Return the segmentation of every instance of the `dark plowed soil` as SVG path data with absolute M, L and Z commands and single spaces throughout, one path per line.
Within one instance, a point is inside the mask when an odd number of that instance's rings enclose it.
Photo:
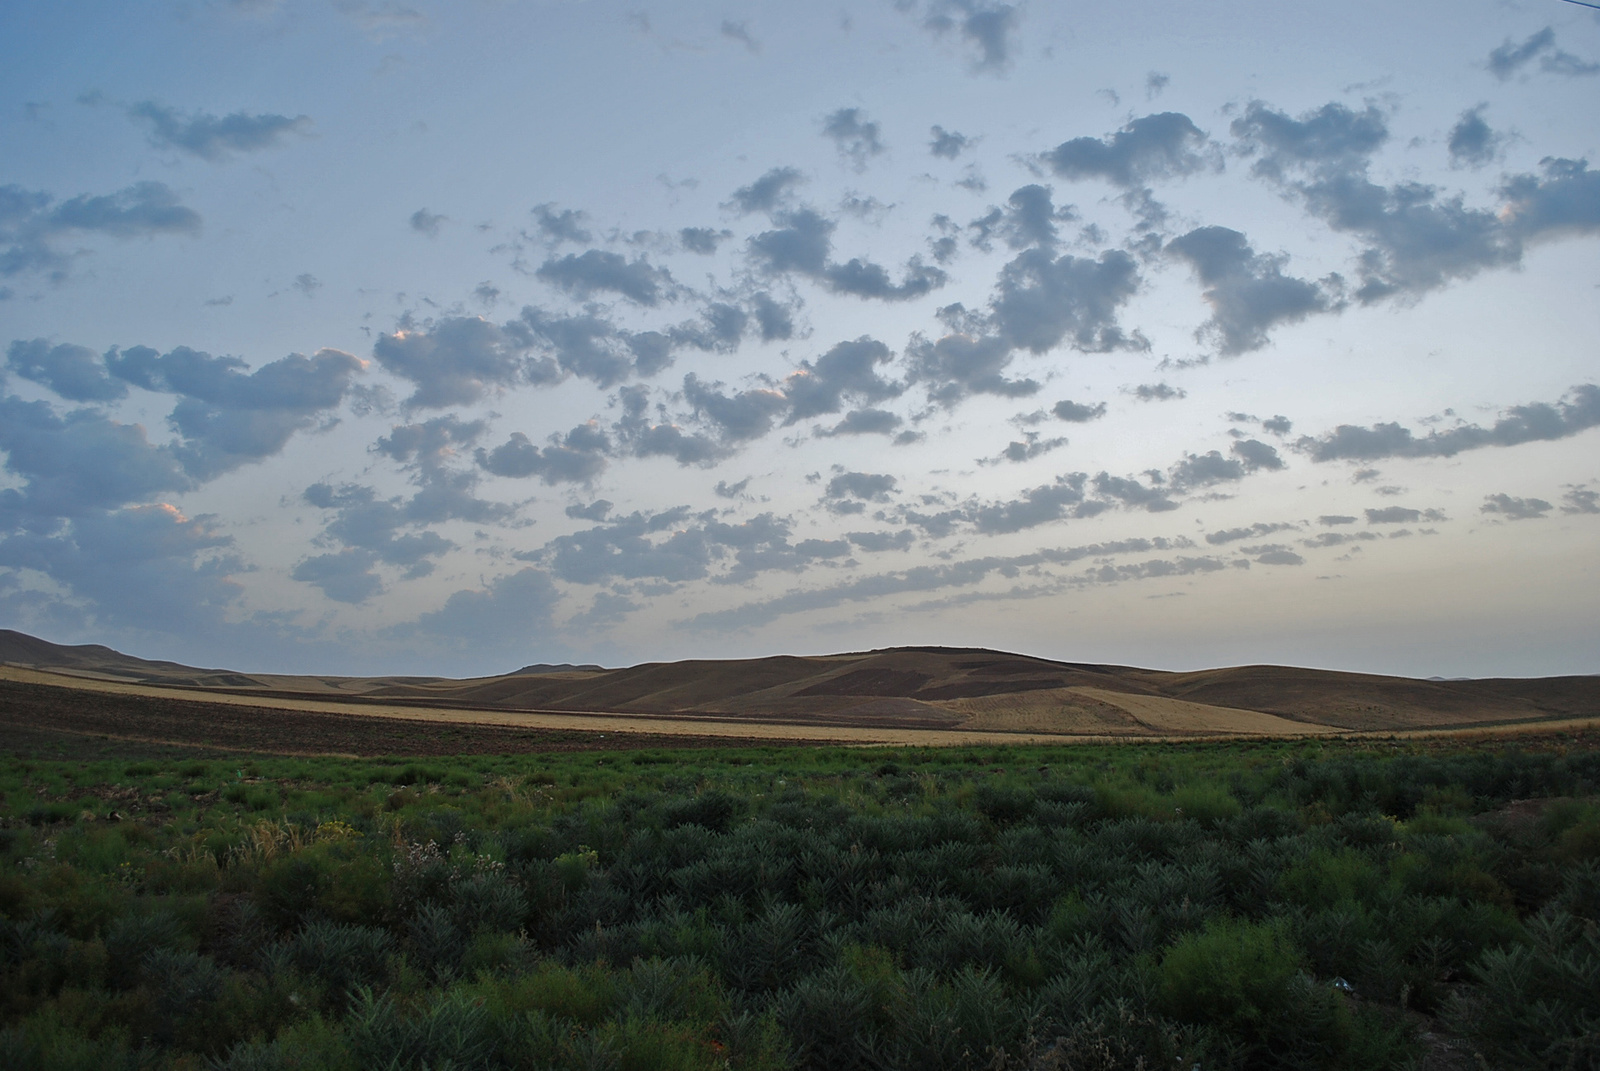
M 105 693 L 0 681 L 0 749 L 48 752 L 58 744 L 76 752 L 86 740 L 120 740 L 147 746 L 285 754 L 347 754 L 365 756 L 419 756 L 667 748 L 770 746 L 821 742 L 663 734 L 530 729 L 491 725 L 440 723 L 372 716 L 300 711 Z

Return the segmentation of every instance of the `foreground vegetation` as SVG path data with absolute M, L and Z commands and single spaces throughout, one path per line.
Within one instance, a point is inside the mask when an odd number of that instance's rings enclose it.
M 0 757 L 0 1059 L 5 1068 L 619 1068 L 1373 1068 L 1413 1066 L 1600 1067 L 1600 756 L 1593 739 L 1546 740 L 1527 752 L 1486 745 L 1216 744 L 896 751 L 801 748 L 476 757 L 415 763 L 227 756 L 79 762 Z

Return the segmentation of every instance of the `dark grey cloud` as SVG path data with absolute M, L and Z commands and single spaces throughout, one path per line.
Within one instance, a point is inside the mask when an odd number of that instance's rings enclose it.
M 58 415 L 48 403 L 0 396 L 0 448 L 5 454 L 5 470 L 24 481 L 22 488 L 0 490 L 0 521 L 9 516 L 80 516 L 92 511 L 111 509 L 161 493 L 190 490 L 196 483 L 172 448 L 151 444 L 142 425 L 118 423 L 88 408 Z
M 290 117 L 272 113 L 252 114 L 238 112 L 219 117 L 202 111 L 185 114 L 152 101 L 143 101 L 127 109 L 130 116 L 149 125 L 152 144 L 158 147 L 176 149 L 210 161 L 220 161 L 236 153 L 248 153 L 279 145 L 290 132 L 307 129 L 312 124 L 309 116 Z
M 857 257 L 843 263 L 831 262 L 832 237 L 836 224 L 808 207 L 775 216 L 778 227 L 749 238 L 748 254 L 757 270 L 773 275 L 795 273 L 813 278 L 834 292 L 870 299 L 901 301 L 921 297 L 944 284 L 948 277 L 941 269 L 926 265 L 915 255 L 906 264 L 901 281 L 896 284 L 885 267 Z
M 1207 534 L 1205 540 L 1210 545 L 1222 545 L 1247 539 L 1259 538 L 1282 531 L 1296 530 L 1299 526 L 1291 523 L 1281 522 L 1258 522 L 1249 526 L 1221 530 Z
M 837 474 L 828 481 L 823 497 L 824 503 L 831 512 L 842 514 L 862 513 L 867 503 L 887 503 L 897 488 L 898 481 L 892 475 L 845 471 Z
M 433 237 L 437 236 L 443 224 L 449 217 L 431 212 L 425 207 L 417 209 L 409 218 L 409 224 L 414 231 Z
M 1303 436 L 1294 446 L 1317 462 L 1341 460 L 1369 461 L 1393 457 L 1450 457 L 1467 450 L 1567 438 L 1600 424 L 1600 388 L 1590 383 L 1573 387 L 1565 398 L 1555 403 L 1535 403 L 1510 407 L 1490 428 L 1468 423 L 1419 436 L 1397 423 L 1380 423 L 1369 427 L 1341 425 L 1320 437 Z
M 761 388 L 724 394 L 721 384 L 707 384 L 692 372 L 683 381 L 683 394 L 696 416 L 714 425 L 720 438 L 727 442 L 740 442 L 762 437 L 772 429 L 777 418 L 790 407 L 790 400 L 780 391 Z
M 565 508 L 564 513 L 570 518 L 594 521 L 604 521 L 615 505 L 611 501 L 604 499 L 598 499 L 591 503 L 570 505 Z
M 864 171 L 871 157 L 882 154 L 885 150 L 881 137 L 881 127 L 877 122 L 870 120 L 860 108 L 848 107 L 839 109 L 825 117 L 823 121 L 823 134 L 833 140 L 841 157 L 848 159 L 856 172 Z
M 915 541 L 915 534 L 909 529 L 903 529 L 896 532 L 846 532 L 846 537 L 851 543 L 865 551 L 874 553 L 894 550 L 901 551 L 909 550 Z
M 1499 80 L 1506 81 L 1537 58 L 1542 72 L 1576 77 L 1600 75 L 1600 63 L 1586 61 L 1557 47 L 1553 27 L 1547 26 L 1518 43 L 1509 38 L 1489 53 L 1486 66 Z
M 363 365 L 354 355 L 326 348 L 312 356 L 292 354 L 247 373 L 245 361 L 232 357 L 218 357 L 182 346 L 163 355 L 146 346 L 107 353 L 105 361 L 112 376 L 147 390 L 181 395 L 167 420 L 183 439 L 175 452 L 190 473 L 202 481 L 279 452 L 295 432 L 311 428 L 342 402 Z
M 510 333 L 480 317 L 447 317 L 421 328 L 404 327 L 392 334 L 381 335 L 373 347 L 374 358 L 388 371 L 412 382 L 416 388 L 406 405 L 419 408 L 440 408 L 474 403 L 490 393 L 524 383 L 553 381 L 559 375 L 553 361 L 538 362 L 530 355 L 527 338 L 520 333 Z
M 1511 177 L 1500 189 L 1507 202 L 1504 214 L 1510 218 L 1506 228 L 1517 238 L 1533 240 L 1600 233 L 1600 171 L 1591 170 L 1586 161 L 1550 157 L 1541 161 L 1542 176 L 1524 174 Z
M 713 488 L 713 493 L 720 497 L 732 500 L 737 500 L 743 496 L 751 481 L 752 477 L 747 477 L 742 480 L 732 483 L 725 480 L 719 480 Z
M 1498 154 L 1503 137 L 1494 132 L 1482 116 L 1488 105 L 1481 104 L 1463 113 L 1448 135 L 1447 145 L 1452 165 L 1476 168 L 1493 162 Z
M 979 533 L 990 535 L 1011 533 L 1076 516 L 1086 515 L 1085 498 L 1083 490 L 1085 477 L 1081 472 L 1059 477 L 1051 483 L 1027 489 L 1016 499 L 982 505 L 968 510 L 965 517 Z
M 517 478 L 536 477 L 551 485 L 565 482 L 588 483 L 604 471 L 612 446 L 609 436 L 593 421 L 575 427 L 563 435 L 552 435 L 546 446 L 535 446 L 525 434 L 514 431 L 505 443 L 491 450 L 477 449 L 474 456 L 479 466 L 494 475 Z
M 752 313 L 756 320 L 763 341 L 787 340 L 794 336 L 795 330 L 792 307 L 778 302 L 765 292 L 759 292 L 752 297 Z
M 1421 520 L 1440 521 L 1447 519 L 1443 513 L 1435 509 L 1421 510 L 1398 506 L 1368 509 L 1364 511 L 1368 525 L 1387 524 L 1415 523 Z
M 1140 384 L 1133 388 L 1129 393 L 1138 400 L 1146 402 L 1182 399 L 1187 397 L 1187 392 L 1179 388 L 1175 388 L 1164 382 L 1150 384 Z
M 1165 251 L 1190 263 L 1205 288 L 1204 297 L 1213 310 L 1212 318 L 1195 333 L 1197 338 L 1213 340 L 1222 355 L 1236 355 L 1266 346 L 1269 330 L 1278 324 L 1298 322 L 1309 315 L 1340 307 L 1337 289 L 1326 282 L 1321 284 L 1282 274 L 1288 256 L 1258 254 L 1241 232 L 1218 226 L 1199 227 L 1167 243 Z
M 1230 127 L 1234 137 L 1241 139 L 1243 151 L 1259 156 L 1252 168 L 1257 175 L 1281 180 L 1292 172 L 1333 170 L 1344 171 L 1362 168 L 1370 156 L 1387 141 L 1390 132 L 1381 112 L 1373 105 L 1358 113 L 1337 101 L 1303 114 L 1297 119 L 1254 100 Z
M 128 387 L 108 374 L 104 359 L 88 348 L 70 344 L 52 344 L 45 339 L 37 338 L 29 341 L 15 340 L 7 349 L 7 368 L 17 375 L 45 386 L 60 397 L 76 402 L 104 402 L 124 397 Z
M 1061 420 L 1074 423 L 1084 423 L 1098 419 L 1104 416 L 1107 410 L 1106 403 L 1084 404 L 1065 399 L 1055 403 L 1050 412 Z
M 996 459 L 979 459 L 979 464 L 995 464 L 1003 462 L 1018 463 L 1028 461 L 1068 445 L 1068 439 L 1064 437 L 1044 438 L 1037 432 L 1024 432 L 1022 441 L 1011 441 Z
M 1034 247 L 1053 251 L 1059 237 L 1057 223 L 1077 219 L 1076 214 L 1069 205 L 1057 210 L 1053 203 L 1053 192 L 1049 187 L 1032 184 L 1017 189 L 1009 196 L 1006 207 L 991 209 L 989 213 L 971 222 L 968 227 L 973 245 L 987 252 L 991 250 L 994 238 L 1000 238 L 1013 250 Z
M 1042 161 L 1058 176 L 1069 180 L 1102 179 L 1125 189 L 1141 187 L 1151 182 L 1191 174 L 1209 165 L 1206 151 L 1209 145 L 1207 137 L 1185 114 L 1166 112 L 1137 118 L 1106 138 L 1081 137 L 1064 142 L 1041 156 Z
M 1002 73 L 1008 68 L 1015 46 L 1014 37 L 1020 25 L 1020 14 L 1018 6 L 989 0 L 930 0 L 921 14 L 921 22 L 924 28 L 938 35 L 956 34 L 969 51 L 971 70 L 975 73 Z M 906 0 L 895 5 L 903 10 L 916 10 L 915 0 Z
M 87 604 L 95 624 L 102 628 L 127 628 L 172 635 L 189 635 L 228 629 L 224 614 L 242 592 L 233 576 L 248 567 L 231 548 L 232 539 L 216 530 L 212 517 L 186 517 L 170 505 L 144 505 L 124 509 L 87 511 L 52 529 L 35 528 L 16 532 L 0 541 L 0 566 L 33 569 L 44 573 Z
M 1161 95 L 1170 83 L 1170 76 L 1156 71 L 1151 71 L 1146 75 L 1145 86 L 1147 100 L 1152 100 Z
M 701 227 L 684 227 L 678 232 L 680 242 L 685 249 L 691 252 L 703 255 L 715 254 L 719 244 L 733 235 L 730 231 Z
M 1232 444 L 1230 450 L 1231 456 L 1226 456 L 1215 450 L 1202 454 L 1187 454 L 1168 470 L 1172 488 L 1178 493 L 1228 482 L 1236 482 L 1257 471 L 1273 471 L 1286 467 L 1274 448 L 1257 440 L 1246 440 Z
M 1562 512 L 1566 514 L 1600 514 L 1600 493 L 1583 485 L 1570 486 L 1563 496 Z
M 1179 504 L 1171 499 L 1168 494 L 1159 484 L 1147 487 L 1139 480 L 1126 477 L 1116 477 L 1102 471 L 1094 477 L 1091 485 L 1094 491 L 1105 499 L 1114 500 L 1127 507 L 1143 509 L 1149 512 L 1165 512 L 1177 509 Z
M 772 213 L 783 207 L 796 187 L 805 181 L 803 173 L 793 167 L 781 167 L 771 169 L 749 185 L 735 189 L 728 206 L 742 215 L 758 212 Z
M 374 568 L 377 563 L 377 556 L 367 549 L 347 548 L 337 552 L 312 556 L 300 561 L 290 573 L 292 579 L 316 586 L 328 599 L 351 604 L 360 604 L 383 590 L 383 581 Z
M 615 434 L 635 457 L 669 456 L 681 465 L 708 465 L 720 460 L 730 452 L 729 446 L 719 440 L 699 433 L 689 432 L 667 419 L 663 407 L 657 406 L 657 420 L 651 417 L 648 391 L 641 385 L 618 390 L 617 399 L 624 412 L 614 426 Z
M 168 234 L 195 235 L 202 229 L 200 215 L 182 204 L 174 191 L 161 182 L 141 181 L 109 195 L 81 195 L 52 206 L 54 198 L 44 192 L 27 190 L 15 185 L 0 186 L 0 276 L 13 276 L 28 272 L 49 272 L 62 279 L 71 256 L 57 247 L 61 239 L 74 233 L 103 234 L 122 239 Z
M 1348 515 L 1330 515 L 1320 515 L 1317 522 L 1324 526 L 1334 526 L 1352 524 L 1357 522 L 1358 518 Z
M 1550 502 L 1537 498 L 1525 498 L 1515 497 L 1502 493 L 1487 495 L 1480 509 L 1481 513 L 1503 516 L 1508 520 L 1538 519 L 1546 516 L 1553 507 Z
M 799 369 L 782 382 L 782 391 L 792 407 L 786 422 L 791 423 L 821 415 L 840 412 L 847 399 L 864 403 L 874 403 L 897 397 L 904 388 L 882 377 L 877 369 L 892 362 L 893 354 L 883 342 L 864 336 L 853 340 L 839 342 L 813 361 L 802 361 Z
M 592 240 L 592 234 L 586 226 L 588 215 L 580 210 L 559 209 L 552 202 L 535 206 L 532 210 L 538 235 L 543 240 L 553 245 L 564 243 L 582 244 Z
M 960 156 L 962 152 L 972 144 L 972 139 L 956 131 L 947 131 L 941 126 L 935 125 L 930 130 L 931 140 L 929 144 L 929 152 L 936 157 L 954 160 Z
M 817 434 L 827 438 L 845 435 L 881 434 L 890 435 L 898 431 L 903 423 L 903 418 L 890 411 L 873 408 L 864 408 L 849 411 L 843 419 L 830 428 L 818 428 Z
M 656 307 L 664 297 L 671 297 L 678 289 L 667 269 L 654 267 L 642 256 L 630 261 L 620 254 L 598 249 L 590 249 L 580 254 L 571 254 L 548 260 L 535 272 L 537 277 L 579 297 L 587 297 L 597 292 L 615 292 L 645 307 Z

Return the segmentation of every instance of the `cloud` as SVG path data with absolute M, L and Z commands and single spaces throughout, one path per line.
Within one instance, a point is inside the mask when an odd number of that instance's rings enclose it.
M 86 603 L 101 628 L 130 628 L 177 635 L 228 628 L 223 614 L 242 592 L 233 576 L 247 567 L 231 549 L 231 538 L 218 532 L 211 517 L 188 518 L 173 507 L 165 504 L 85 512 L 52 532 L 24 531 L 0 540 L 0 566 L 40 570 Z
M 833 292 L 869 299 L 900 301 L 921 297 L 944 284 L 948 277 L 941 269 L 925 265 L 915 256 L 908 261 L 901 282 L 896 284 L 883 266 L 857 258 L 841 263 L 830 262 L 832 237 L 836 224 L 808 207 L 777 215 L 778 227 L 749 238 L 748 255 L 758 270 L 771 275 L 794 273 L 812 277 Z
M 1447 145 L 1452 165 L 1477 168 L 1492 162 L 1498 154 L 1502 137 L 1494 132 L 1483 118 L 1487 104 L 1481 104 L 1463 113 L 1448 135 Z
M 1281 180 L 1292 171 L 1344 171 L 1363 167 L 1368 158 L 1388 140 L 1389 132 L 1381 112 L 1373 105 L 1358 113 L 1335 101 L 1295 119 L 1258 101 L 1252 101 L 1230 128 L 1245 152 L 1260 155 L 1252 169 L 1257 175 Z
M 1179 388 L 1175 388 L 1164 382 L 1152 384 L 1139 384 L 1129 392 L 1138 400 L 1146 402 L 1182 399 L 1187 397 L 1187 392 Z
M 636 457 L 668 456 L 682 465 L 708 465 L 726 456 L 731 450 L 726 444 L 705 435 L 688 432 L 667 420 L 653 421 L 648 415 L 648 392 L 643 386 L 622 388 L 616 397 L 624 411 L 614 427 L 615 432 Z
M 1600 387 L 1587 383 L 1573 387 L 1567 397 L 1555 403 L 1535 403 L 1510 407 L 1490 428 L 1465 423 L 1442 431 L 1433 430 L 1420 437 L 1398 423 L 1381 423 L 1368 427 L 1341 425 L 1320 437 L 1304 436 L 1293 445 L 1316 462 L 1343 460 L 1369 461 L 1394 457 L 1450 457 L 1467 450 L 1568 438 L 1600 424 Z
M 915 535 L 909 528 L 894 532 L 849 532 L 845 534 L 849 542 L 865 551 L 875 553 L 893 550 L 902 551 L 909 550 L 915 541 Z
M 762 388 L 726 394 L 721 391 L 721 384 L 708 385 L 692 373 L 685 377 L 683 388 L 684 396 L 697 416 L 710 421 L 724 441 L 739 442 L 760 438 L 770 431 L 777 417 L 790 407 L 790 400 L 780 391 Z
M 897 488 L 897 480 L 892 475 L 845 471 L 831 477 L 822 498 L 829 511 L 839 514 L 851 514 L 863 512 L 867 503 L 887 503 Z
M 752 55 L 761 52 L 761 44 L 751 33 L 746 22 L 723 19 L 720 28 L 720 33 L 724 37 L 742 44 Z
M 1175 491 L 1182 492 L 1226 482 L 1236 482 L 1248 475 L 1261 470 L 1274 471 L 1286 467 L 1274 448 L 1255 439 L 1233 443 L 1229 451 L 1233 456 L 1225 456 L 1214 450 L 1201 454 L 1187 454 L 1168 470 L 1172 487 Z
M 1052 192 L 1049 187 L 1033 184 L 1016 189 L 1009 197 L 1005 208 L 994 208 L 986 215 L 969 224 L 968 229 L 974 232 L 971 243 L 986 252 L 991 251 L 993 238 L 1002 238 L 1011 249 L 1021 249 L 1033 246 L 1052 251 L 1058 240 L 1057 221 L 1072 221 L 1078 217 L 1069 205 L 1057 210 L 1052 203 Z
M 415 630 L 463 648 L 485 647 L 491 650 L 523 650 L 546 633 L 552 613 L 562 597 L 545 571 L 533 566 L 495 579 L 482 588 L 459 590 L 452 594 L 440 609 L 422 614 L 415 624 Z
M 7 349 L 7 367 L 17 375 L 45 386 L 65 400 L 81 402 L 105 402 L 125 397 L 127 389 L 125 384 L 112 378 L 107 371 L 104 360 L 88 348 L 69 344 L 52 344 L 45 339 L 37 338 L 30 341 L 16 340 Z
M 342 350 L 324 349 L 310 357 L 294 353 L 247 373 L 244 361 L 231 357 L 218 357 L 182 346 L 163 355 L 147 347 L 134 347 L 105 356 L 111 375 L 146 390 L 172 393 L 182 396 L 167 419 L 184 440 L 175 450 L 188 472 L 204 481 L 250 462 L 277 454 L 295 432 L 315 426 L 322 414 L 340 405 L 364 363 Z
M 966 517 L 980 534 L 993 535 L 1012 533 L 1084 513 L 1083 474 L 1075 473 L 1057 478 L 1054 482 L 1025 490 L 1017 499 L 978 506 L 967 511 Z
M 537 447 L 522 432 L 513 432 L 505 443 L 490 451 L 478 448 L 475 453 L 476 462 L 480 467 L 494 475 L 517 478 L 536 476 L 549 486 L 563 482 L 588 483 L 604 471 L 612 445 L 608 436 L 594 421 L 574 427 L 564 435 L 551 435 L 548 445 Z
M 1356 523 L 1357 518 L 1349 515 L 1321 515 L 1318 519 L 1318 523 L 1324 526 L 1333 526 L 1351 524 Z
M 931 0 L 922 19 L 922 27 L 938 35 L 954 32 L 968 48 L 971 56 L 971 70 L 975 73 L 1003 73 L 1009 66 L 1014 48 L 1013 38 L 1020 24 L 1020 14 L 1017 6 L 988 0 Z M 895 5 L 903 10 L 915 8 L 915 0 Z
M 95 510 L 113 509 L 163 492 L 189 490 L 195 481 L 171 448 L 151 444 L 142 425 L 119 423 L 86 408 L 59 415 L 45 401 L 28 402 L 9 396 L 0 398 L 0 449 L 5 452 L 5 470 L 24 480 L 23 488 L 0 490 L 0 516 L 79 516 Z
M 751 184 L 736 189 L 728 205 L 741 215 L 759 212 L 771 213 L 784 206 L 795 187 L 804 182 L 804 175 L 794 167 L 772 168 Z
M 1486 495 L 1479 512 L 1486 514 L 1497 514 L 1503 516 L 1508 520 L 1542 519 L 1553 508 L 1552 504 L 1542 499 L 1513 497 L 1503 493 Z
M 75 232 L 103 234 L 123 239 L 170 234 L 196 235 L 201 230 L 201 216 L 180 203 L 177 194 L 162 182 L 142 181 L 109 195 L 80 195 L 51 207 L 53 198 L 48 194 L 11 185 L 0 187 L 0 276 L 12 276 L 28 272 L 47 271 L 62 279 L 70 256 L 57 248 L 58 239 Z
M 1102 402 L 1089 405 L 1062 399 L 1052 407 L 1051 413 L 1059 419 L 1074 423 L 1084 423 L 1098 419 L 1104 416 L 1107 410 L 1106 403 Z
M 897 414 L 881 409 L 865 408 L 850 411 L 842 420 L 830 428 L 825 429 L 819 428 L 816 433 L 823 437 L 834 437 L 844 435 L 883 434 L 887 435 L 895 433 L 903 423 L 903 419 Z
M 1306 564 L 1302 556 L 1285 546 L 1276 544 L 1253 547 L 1241 548 L 1242 552 L 1251 556 L 1255 562 L 1266 565 L 1295 566 Z
M 417 209 L 409 218 L 409 224 L 414 231 L 433 237 L 437 236 L 443 223 L 449 220 L 446 216 L 430 212 L 425 207 Z
M 1600 514 L 1600 493 L 1581 485 L 1571 486 L 1563 497 L 1562 513 L 1567 514 Z
M 1117 501 L 1130 508 L 1141 508 L 1149 512 L 1167 512 L 1178 508 L 1178 503 L 1174 501 L 1158 486 L 1147 487 L 1136 479 L 1112 476 L 1106 472 L 1101 472 L 1094 477 L 1092 484 L 1094 491 L 1105 498 Z
M 1154 181 L 1185 176 L 1209 165 L 1204 152 L 1209 143 L 1206 135 L 1185 114 L 1166 112 L 1137 118 L 1107 138 L 1081 137 L 1070 140 L 1041 155 L 1041 159 L 1057 176 L 1075 181 L 1098 177 L 1124 189 L 1133 189 Z
M 1247 539 L 1258 538 L 1278 532 L 1298 529 L 1298 525 L 1281 522 L 1268 523 L 1258 522 L 1247 527 L 1243 527 L 1221 530 L 1207 534 L 1205 540 L 1209 545 L 1222 545 Z
M 150 125 L 152 144 L 159 148 L 173 148 L 212 162 L 225 160 L 234 154 L 253 152 L 276 146 L 291 132 L 304 130 L 311 125 L 310 117 L 303 115 L 292 117 L 268 113 L 252 115 L 240 111 L 220 117 L 201 111 L 186 114 L 151 101 L 144 101 L 129 107 L 128 115 Z
M 1518 238 L 1531 240 L 1600 233 L 1600 172 L 1589 169 L 1587 161 L 1548 157 L 1541 161 L 1542 177 L 1529 174 L 1516 175 L 1506 181 L 1501 191 L 1507 202 L 1501 215 L 1508 218 L 1506 226 L 1510 233 Z
M 311 298 L 323 285 L 319 279 L 310 273 L 300 273 L 291 284 L 291 288 L 299 292 L 307 298 Z
M 729 230 L 714 230 L 710 228 L 685 227 L 679 230 L 679 239 L 684 248 L 690 252 L 703 255 L 714 254 L 721 242 L 732 236 Z
M 1515 42 L 1508 38 L 1490 53 L 1487 62 L 1488 69 L 1501 81 L 1507 81 L 1536 58 L 1540 61 L 1540 69 L 1547 73 L 1576 77 L 1600 75 L 1600 63 L 1587 62 L 1556 47 L 1553 27 L 1547 26 L 1521 42 Z
M 1214 315 L 1196 333 L 1196 337 L 1213 339 L 1222 355 L 1237 355 L 1266 346 L 1269 329 L 1279 324 L 1297 322 L 1312 314 L 1337 309 L 1337 293 L 1330 294 L 1328 286 L 1282 274 L 1288 256 L 1257 254 L 1242 233 L 1218 225 L 1194 229 L 1166 244 L 1166 252 L 1190 263 L 1205 288 L 1204 295 Z
M 536 359 L 530 353 L 530 339 L 521 330 L 509 332 L 480 317 L 446 317 L 419 329 L 407 325 L 393 333 L 379 336 L 372 353 L 384 369 L 413 383 L 416 388 L 405 404 L 414 408 L 435 408 L 471 404 L 491 393 L 525 383 L 551 382 L 560 376 L 554 361 Z
M 1394 506 L 1375 509 L 1368 509 L 1364 511 L 1368 525 L 1386 524 L 1413 523 L 1421 520 L 1440 521 L 1447 519 L 1441 511 L 1430 509 L 1425 511 L 1404 507 Z
M 942 126 L 935 125 L 930 129 L 931 139 L 928 152 L 935 157 L 954 160 L 964 151 L 973 144 L 973 140 L 958 132 L 945 130 Z
M 847 398 L 860 402 L 873 403 L 895 397 L 902 392 L 903 386 L 884 379 L 876 370 L 893 359 L 893 354 L 885 344 L 867 335 L 838 343 L 814 361 L 802 361 L 799 369 L 783 380 L 781 390 L 792 407 L 787 420 L 790 424 L 819 415 L 840 412 Z
M 620 254 L 591 248 L 578 256 L 573 254 L 546 261 L 535 273 L 537 277 L 579 297 L 587 297 L 600 290 L 618 293 L 643 306 L 656 307 L 664 296 L 671 296 L 677 289 L 668 269 L 652 267 L 642 256 L 629 261 Z
M 1068 445 L 1068 439 L 1064 437 L 1042 439 L 1039 432 L 1023 432 L 1023 441 L 1011 441 L 996 459 L 979 459 L 979 464 L 996 464 L 1002 462 L 1018 463 L 1028 461 Z
M 553 203 L 549 202 L 534 206 L 531 211 L 535 218 L 536 229 L 542 239 L 552 245 L 569 242 L 579 244 L 591 241 L 592 235 L 585 225 L 588 215 L 580 210 L 564 209 L 558 210 Z
M 823 119 L 823 134 L 833 140 L 841 157 L 848 159 L 857 173 L 864 171 L 871 157 L 882 154 L 885 150 L 881 137 L 881 127 L 877 122 L 870 120 L 859 107 L 839 108 Z
M 347 548 L 338 552 L 308 557 L 297 564 L 290 574 L 291 578 L 317 587 L 329 599 L 354 605 L 362 603 L 384 589 L 382 579 L 373 569 L 377 561 L 376 555 L 365 549 Z

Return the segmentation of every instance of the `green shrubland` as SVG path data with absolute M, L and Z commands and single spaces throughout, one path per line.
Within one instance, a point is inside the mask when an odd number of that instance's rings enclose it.
M 9 1068 L 419 1069 L 1116 1068 L 1397 1068 L 1419 1066 L 1433 1045 L 1490 1068 L 1589 1068 L 1600 1058 L 1600 753 L 1558 741 L 1537 751 L 1397 744 L 1148 744 L 1081 748 L 663 750 L 390 762 L 260 756 L 75 763 L 19 756 L 0 759 L 0 1065 Z

